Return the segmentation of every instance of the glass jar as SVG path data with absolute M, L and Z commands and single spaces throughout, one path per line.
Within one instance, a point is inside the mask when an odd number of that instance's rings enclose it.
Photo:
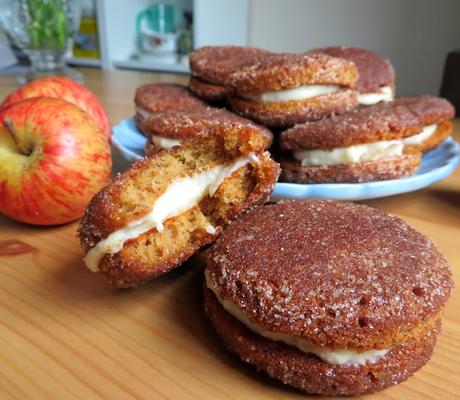
M 29 58 L 31 63 L 30 71 L 20 79 L 28 81 L 44 75 L 64 75 L 81 82 L 83 76 L 78 72 L 66 66 L 66 57 L 72 44 L 72 40 L 78 28 L 80 15 L 80 0 L 0 0 L 0 25 L 10 40 L 25 51 Z

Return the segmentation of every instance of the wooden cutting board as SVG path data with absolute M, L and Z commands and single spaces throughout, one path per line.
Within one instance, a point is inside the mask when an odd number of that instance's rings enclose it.
M 75 234 L 77 223 L 49 228 L 25 226 L 0 216 L 0 399 L 99 399 L 285 399 L 306 398 L 303 394 L 256 372 L 227 351 L 211 327 L 202 310 L 201 286 L 203 273 L 200 266 L 189 263 L 137 290 L 117 290 L 111 287 L 99 276 L 86 269 L 81 260 L 82 254 Z M 449 179 L 420 191 L 365 203 L 397 214 L 417 229 L 431 237 L 447 257 L 453 269 L 456 281 L 460 283 L 460 173 L 458 169 Z M 460 294 L 455 290 L 445 310 L 443 329 L 431 361 L 409 381 L 374 395 L 372 399 L 460 399 Z M 186 78 L 162 74 L 154 74 L 84 70 L 86 83 L 106 105 L 112 124 L 132 114 L 132 92 L 137 85 L 150 81 L 186 81 Z M 11 80 L 1 77 L 0 82 L 0 98 L 12 89 Z M 456 138 L 460 138 L 460 125 L 456 124 Z

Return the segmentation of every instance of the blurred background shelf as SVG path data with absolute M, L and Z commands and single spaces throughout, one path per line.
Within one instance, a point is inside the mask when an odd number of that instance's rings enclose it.
M 71 57 L 67 59 L 67 63 L 70 65 L 74 66 L 93 67 L 99 67 L 99 69 L 102 65 L 102 63 L 100 59 L 87 58 L 81 57 Z
M 114 61 L 112 65 L 116 68 L 124 69 L 143 70 L 152 70 L 166 72 L 185 73 L 189 73 L 189 69 L 188 64 L 180 63 L 170 63 L 154 62 L 150 62 L 139 60 L 126 60 L 124 61 Z
M 140 55 L 136 42 L 136 16 L 153 4 L 172 4 L 177 12 L 180 32 L 184 32 L 184 19 L 188 40 L 179 41 L 182 52 L 190 48 L 190 36 L 193 36 L 193 48 L 209 45 L 248 45 L 278 52 L 303 52 L 312 48 L 340 44 L 371 49 L 391 60 L 397 72 L 396 81 L 397 95 L 439 94 L 446 56 L 460 46 L 460 26 L 458 22 L 460 0 L 445 0 L 438 2 L 427 0 L 287 0 L 283 2 L 276 0 L 80 0 L 83 8 L 81 30 L 84 39 L 84 30 L 91 35 L 92 29 L 96 34 L 97 52 L 92 54 L 80 48 L 69 59 L 69 64 L 77 66 L 88 66 L 107 70 L 126 69 L 181 73 L 187 73 L 185 64 L 164 62 L 164 58 L 153 60 Z M 0 36 L 0 73 L 12 73 L 17 61 L 25 64 L 28 60 L 24 53 L 15 49 L 15 57 L 11 56 L 8 42 L 3 41 L 3 50 Z M 458 81 L 458 68 L 446 65 L 449 86 Z M 460 96 L 449 94 L 448 98 L 453 101 Z M 448 60 L 451 64 L 455 61 L 452 55 Z
M 132 55 L 138 52 L 136 45 L 136 17 L 144 9 L 155 2 L 151 0 L 86 0 L 85 4 L 92 3 L 97 24 L 97 29 L 100 59 L 77 57 L 71 57 L 68 61 L 69 65 L 99 67 L 106 70 L 117 69 L 127 69 L 182 73 L 189 73 L 188 63 L 172 63 L 153 60 L 142 60 L 134 59 Z M 179 14 L 185 11 L 191 12 L 193 16 L 192 32 L 193 36 L 193 49 L 206 45 L 247 45 L 249 34 L 248 29 L 250 0 L 160 0 L 161 3 L 173 5 Z

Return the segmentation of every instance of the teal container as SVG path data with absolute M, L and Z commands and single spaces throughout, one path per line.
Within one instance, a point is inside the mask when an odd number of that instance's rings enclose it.
M 152 4 L 137 15 L 136 22 L 136 38 L 139 46 L 141 46 L 142 37 L 141 33 L 142 29 L 147 29 L 154 32 L 161 33 L 173 33 L 175 30 L 175 10 L 174 6 L 166 4 Z

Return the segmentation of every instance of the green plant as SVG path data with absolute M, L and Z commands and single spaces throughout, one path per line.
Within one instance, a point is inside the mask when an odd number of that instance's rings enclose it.
M 28 29 L 30 40 L 30 49 L 36 49 L 57 50 L 66 49 L 69 32 L 68 22 L 66 16 L 66 10 L 67 4 L 66 0 L 20 0 L 27 9 L 30 20 Z

